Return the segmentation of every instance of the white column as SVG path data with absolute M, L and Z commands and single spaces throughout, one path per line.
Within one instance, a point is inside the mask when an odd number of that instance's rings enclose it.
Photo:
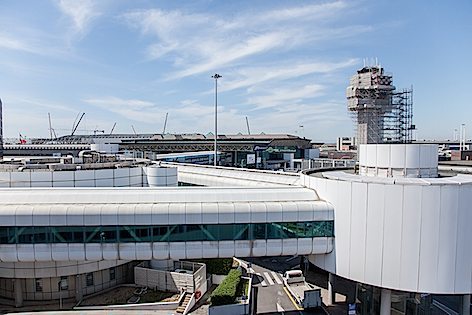
M 23 291 L 22 289 L 23 279 L 14 279 L 14 284 L 15 302 L 15 307 L 22 307 L 23 305 Z
M 334 282 L 334 274 L 330 273 L 329 272 L 328 285 L 328 300 L 327 305 L 332 305 L 336 302 L 335 299 L 335 292 L 333 288 Z
M 465 294 L 467 295 L 463 295 L 462 302 L 462 314 L 469 315 L 470 313 L 471 295 L 469 294 Z
M 387 289 L 383 289 L 381 290 L 380 307 L 380 315 L 390 315 L 391 313 L 391 290 Z

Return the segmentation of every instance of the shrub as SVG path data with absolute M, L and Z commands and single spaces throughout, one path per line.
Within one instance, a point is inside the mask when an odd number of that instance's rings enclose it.
M 211 274 L 222 275 L 227 275 L 230 271 L 232 269 L 233 259 L 231 258 L 218 258 L 216 259 L 212 259 L 194 260 L 198 262 L 205 263 L 206 265 L 206 269 L 207 273 Z
M 220 285 L 214 291 L 211 296 L 211 304 L 215 306 L 218 305 L 223 305 L 232 304 L 235 300 L 239 283 L 240 283 L 242 274 L 240 270 L 232 269 L 228 274 Z

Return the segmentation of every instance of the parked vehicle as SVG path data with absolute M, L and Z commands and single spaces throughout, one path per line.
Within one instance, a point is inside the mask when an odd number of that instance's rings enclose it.
M 294 298 L 299 305 L 306 309 L 310 308 L 321 307 L 322 303 L 321 294 L 321 288 L 318 287 L 306 282 L 301 270 L 289 270 L 284 273 L 283 277 L 283 281 L 285 286 L 289 292 Z

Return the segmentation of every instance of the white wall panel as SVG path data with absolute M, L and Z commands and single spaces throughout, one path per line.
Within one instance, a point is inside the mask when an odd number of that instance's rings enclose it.
M 185 215 L 186 220 L 186 224 L 202 224 L 203 220 L 202 213 L 202 203 L 198 202 L 194 202 L 196 203 L 188 203 L 187 202 L 185 212 L 186 210 L 186 217 Z
M 116 205 L 112 204 L 105 204 L 101 206 L 100 215 L 100 224 L 103 225 L 118 225 L 118 213 L 116 210 Z M 94 225 L 98 224 L 97 223 L 96 221 Z
M 457 229 L 458 224 L 457 224 L 459 200 L 459 193 L 458 186 L 447 185 L 441 185 L 441 196 L 440 223 L 438 232 L 440 236 L 439 241 L 439 257 L 438 262 L 437 285 L 445 292 L 449 292 L 453 290 L 455 277 L 450 276 L 455 275 L 456 255 Z
M 196 259 L 204 257 L 203 254 L 203 246 L 201 241 L 195 241 L 191 242 L 186 242 L 186 255 L 187 259 L 196 258 Z
M 33 225 L 36 226 L 50 226 L 50 205 L 35 205 L 35 214 L 33 217 Z
M 472 229 L 470 225 L 472 221 L 472 213 L 471 209 L 472 203 L 472 185 L 465 185 L 458 187 L 460 193 L 459 198 L 458 216 L 457 239 L 457 245 L 455 281 L 455 292 L 468 293 L 472 292 L 472 246 L 471 242 L 472 238 Z M 467 274 L 471 274 L 471 279 L 467 279 Z
M 136 243 L 120 243 L 119 246 L 119 258 L 123 260 L 136 260 Z
M 137 204 L 135 208 L 135 224 L 138 225 L 147 225 L 151 223 L 152 221 L 152 211 L 153 205 L 151 204 Z
M 314 254 L 318 254 L 327 253 L 328 249 L 328 238 L 326 237 L 319 237 L 311 239 L 312 245 L 312 253 Z
M 16 244 L 11 245 L 9 244 L 2 244 L 2 246 L 0 246 L 0 261 L 5 262 L 16 262 L 18 261 L 17 250 Z
M 46 171 L 42 171 L 40 172 L 31 172 L 31 181 L 34 182 L 49 182 L 50 187 L 52 183 L 52 173 L 54 172 Z
M 250 222 L 250 218 L 251 216 L 249 204 L 248 202 L 236 202 L 238 203 L 234 203 L 235 219 L 235 223 L 241 223 Z
M 341 275 L 348 278 L 349 277 L 350 255 L 350 246 L 351 224 L 351 209 L 352 187 L 352 183 L 345 181 L 338 181 L 337 185 L 338 193 L 340 197 L 336 204 L 334 204 L 335 213 L 334 211 L 335 237 L 335 245 L 337 254 L 336 265 L 336 272 Z
M 405 185 L 404 188 L 403 199 L 402 225 L 401 236 L 401 247 L 400 282 L 402 287 L 411 291 L 417 291 L 418 287 L 418 273 L 420 246 L 420 235 L 422 198 L 422 187 L 414 185 Z
M 254 223 L 263 223 L 267 222 L 266 211 L 266 205 L 263 203 L 259 202 L 250 203 L 251 218 L 251 222 Z
M 136 243 L 136 259 L 139 260 L 148 260 L 152 259 L 152 252 L 153 254 L 152 247 L 152 243 L 144 242 L 142 243 Z
M 421 292 L 428 292 L 428 290 L 437 289 L 438 256 L 439 238 L 439 220 L 441 199 L 440 192 L 440 186 L 424 186 L 421 201 L 421 228 L 420 265 L 418 285 L 418 290 Z
M 108 243 L 103 243 L 102 245 L 103 255 L 103 259 L 108 260 L 116 260 L 120 258 L 118 254 L 119 254 L 119 248 L 118 244 Z
M 391 154 L 390 149 L 391 145 L 385 144 L 378 144 L 377 147 L 377 160 L 375 165 L 379 167 L 389 167 L 390 165 L 390 156 Z
M 74 172 L 75 178 L 76 181 L 91 180 L 93 181 L 95 178 L 95 171 L 93 170 L 78 170 Z
M 400 266 L 401 260 L 401 237 L 399 237 L 401 232 L 402 220 L 403 196 L 403 187 L 398 185 L 398 186 L 391 185 L 386 187 L 385 196 L 385 206 L 383 240 L 384 244 L 383 249 L 382 272 L 382 286 L 393 288 L 398 288 L 400 279 L 398 267 Z
M 283 239 L 282 241 L 282 245 L 283 255 L 285 256 L 292 255 L 296 255 L 298 248 L 298 243 L 297 239 Z
M 298 240 L 297 249 L 298 247 L 297 254 L 300 255 L 307 255 L 312 254 L 313 246 L 312 239 L 310 238 L 299 238 Z
M 367 145 L 366 148 L 366 164 L 370 166 L 378 165 L 377 164 L 377 146 L 373 145 Z
M 54 182 L 73 182 L 74 178 L 74 171 L 61 171 L 59 172 L 54 172 L 52 173 Z
M 296 222 L 298 219 L 298 208 L 296 203 L 294 202 L 284 202 L 283 207 L 283 222 Z
M 408 168 L 419 168 L 420 166 L 420 146 L 414 145 L 406 145 L 405 154 L 405 167 Z
M 40 261 L 38 262 L 45 261 L 49 262 L 53 259 L 52 256 L 52 244 L 34 244 L 34 251 L 35 261 Z M 69 260 L 68 252 L 68 248 L 67 244 L 62 244 L 66 246 L 67 252 L 64 256 L 68 258 L 65 260 Z
M 219 247 L 219 251 L 218 254 L 220 258 L 229 258 L 235 256 L 235 250 L 234 241 L 222 241 L 218 242 Z
M 85 245 L 83 244 L 71 244 L 73 243 L 69 244 L 69 259 L 73 261 L 84 261 L 85 259 Z
M 91 243 L 89 244 L 85 244 L 85 260 L 98 261 L 103 259 L 101 244 L 95 244 Z
M 16 218 L 15 225 L 18 226 L 31 226 L 33 222 L 32 214 L 33 210 L 31 206 L 32 205 L 19 205 L 16 209 L 16 215 L 15 213 Z
M 165 242 L 154 242 L 153 245 L 152 249 L 153 251 L 153 258 L 159 260 L 169 259 L 170 247 L 169 243 Z
M 391 167 L 394 168 L 399 168 L 403 169 L 405 167 L 406 155 L 405 151 L 407 147 L 403 144 L 399 144 L 397 145 L 392 145 L 390 148 L 390 153 Z
M 235 256 L 238 257 L 247 257 L 251 256 L 251 241 L 243 240 L 245 241 L 240 240 L 236 240 L 235 243 Z
M 364 278 L 366 282 L 373 283 L 378 282 L 382 276 L 383 235 L 384 222 L 385 190 L 385 185 L 381 184 L 368 184 L 368 196 L 366 226 L 365 261 L 364 267 L 365 276 Z
M 267 256 L 281 256 L 282 254 L 282 240 L 280 239 L 268 239 L 267 242 Z
M 17 248 L 18 261 L 23 262 L 31 262 L 35 260 L 34 253 L 34 245 L 32 244 L 17 244 L 16 250 Z
M 274 202 L 268 202 L 267 204 L 266 202 L 267 212 L 267 221 L 270 222 L 282 222 L 283 213 L 282 212 L 282 207 L 280 203 Z M 247 221 L 245 222 L 249 222 L 251 221 Z
M 57 244 L 47 244 L 50 249 L 52 253 L 52 260 L 55 261 L 68 261 L 69 259 L 69 251 L 68 244 L 66 243 L 59 243 Z M 38 244 L 34 245 L 37 246 L 37 245 Z M 42 248 L 37 248 L 40 249 Z
M 234 207 L 232 203 L 218 203 L 218 223 L 221 224 L 225 224 L 234 223 Z
M 168 225 L 169 223 L 169 207 L 167 203 L 157 203 L 152 205 L 152 224 L 155 225 Z
M 218 252 L 219 248 L 218 243 L 217 241 L 204 241 L 203 240 L 202 245 L 205 250 L 206 256 L 209 258 L 218 258 Z
M 118 206 L 118 214 L 117 216 L 119 225 L 135 225 L 135 205 L 133 204 L 122 204 Z
M 350 251 L 350 265 L 349 274 L 351 279 L 356 279 L 360 281 L 364 280 L 365 252 L 366 225 L 367 205 L 367 183 L 358 183 L 354 182 L 352 185 L 351 219 Z
M 212 203 L 202 203 L 202 211 L 203 223 L 206 224 L 217 224 L 218 222 L 218 208 L 216 204 Z
M 266 240 L 254 240 L 253 243 L 253 249 L 252 253 L 254 257 L 266 256 L 267 251 L 267 247 Z

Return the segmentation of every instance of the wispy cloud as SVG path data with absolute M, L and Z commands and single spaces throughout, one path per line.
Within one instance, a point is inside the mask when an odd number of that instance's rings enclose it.
M 317 73 L 321 74 L 333 72 L 348 67 L 352 67 L 358 63 L 358 59 L 346 59 L 348 60 L 337 62 L 300 62 L 296 61 L 292 62 L 274 63 L 262 66 L 242 67 L 235 70 L 230 73 L 228 78 L 221 81 L 220 92 L 229 91 L 241 88 L 246 88 L 256 86 L 260 84 L 286 80 L 294 78 L 300 78 L 307 75 Z
M 324 88 L 322 85 L 312 84 L 294 88 L 285 88 L 273 90 L 269 93 L 264 95 L 253 96 L 248 98 L 248 103 L 253 105 L 256 107 L 253 109 L 263 109 L 273 107 L 277 107 L 281 105 L 288 106 L 292 106 L 296 103 L 300 103 L 302 100 L 309 99 L 320 96 Z
M 71 20 L 72 24 L 72 28 L 75 33 L 82 35 L 85 33 L 89 25 L 93 20 L 95 18 L 101 15 L 96 5 L 96 2 L 91 0 L 58 0 L 57 5 L 61 12 Z
M 123 17 L 127 23 L 140 30 L 143 35 L 155 36 L 155 42 L 149 45 L 147 49 L 148 58 L 153 59 L 165 58 L 172 61 L 176 70 L 167 76 L 168 79 L 176 79 L 227 68 L 231 66 L 243 64 L 247 58 L 289 51 L 301 46 L 311 45 L 315 42 L 334 39 L 352 34 L 341 27 L 335 27 L 328 22 L 339 19 L 349 6 L 344 0 L 332 2 L 315 4 L 270 10 L 262 13 L 255 11 L 246 12 L 229 18 L 205 13 L 187 13 L 182 10 L 167 11 L 160 9 L 139 10 L 126 13 Z M 370 29 L 361 26 L 356 31 L 362 32 Z
M 152 102 L 142 100 L 134 99 L 125 99 L 117 97 L 109 96 L 108 97 L 96 98 L 84 99 L 83 101 L 88 104 L 96 106 L 100 108 L 119 115 L 131 120 L 143 122 L 148 123 L 155 121 L 158 115 L 158 107 Z

